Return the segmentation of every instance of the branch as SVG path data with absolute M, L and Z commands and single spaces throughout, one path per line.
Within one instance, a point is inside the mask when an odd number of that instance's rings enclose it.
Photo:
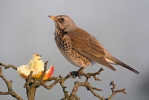
M 86 79 L 90 78 L 92 76 L 95 80 L 96 81 L 101 81 L 98 77 L 97 79 L 97 75 L 98 75 L 105 69 L 101 68 L 100 70 L 94 73 L 84 73 L 83 71 L 80 73 L 81 75 L 86 77 Z
M 44 70 L 40 79 L 38 80 L 41 81 L 42 81 L 46 73 L 47 69 L 47 65 L 49 61 L 46 61 L 44 64 Z
M 114 86 L 110 89 L 112 90 L 112 94 L 111 95 L 107 100 L 112 100 L 112 96 L 113 97 L 117 94 L 115 93 L 120 93 L 121 92 L 125 94 L 126 94 L 125 89 L 124 87 L 124 89 L 116 90 L 115 91 L 116 85 L 113 80 L 110 84 L 110 85 Z
M 48 61 L 46 61 L 44 65 L 44 70 L 40 79 L 33 79 L 32 76 L 33 72 L 31 70 L 30 74 L 26 80 L 26 82 L 24 86 L 25 89 L 26 87 L 26 91 L 28 98 L 28 100 L 34 100 L 36 89 L 41 86 L 42 86 L 49 90 L 50 89 L 56 85 L 58 82 L 62 88 L 64 94 L 64 98 L 63 96 L 62 100 L 80 100 L 80 99 L 76 94 L 76 93 L 78 90 L 78 88 L 82 86 L 87 88 L 87 90 L 91 92 L 93 95 L 102 100 L 112 100 L 112 99 L 116 94 L 117 93 L 121 92 L 125 94 L 126 94 L 125 89 L 115 90 L 116 86 L 113 81 L 112 81 L 110 85 L 114 86 L 111 88 L 112 92 L 112 94 L 107 99 L 102 96 L 101 96 L 94 91 L 102 91 L 101 89 L 91 86 L 89 82 L 87 81 L 92 77 L 93 77 L 95 81 L 101 81 L 98 77 L 97 79 L 97 75 L 99 75 L 104 69 L 102 68 L 98 71 L 94 73 L 84 73 L 83 70 L 85 68 L 81 68 L 77 71 L 70 72 L 70 73 L 63 78 L 60 74 L 59 77 L 52 77 L 45 81 L 43 79 L 46 73 Z M 12 81 L 8 81 L 2 74 L 2 68 L 0 67 L 0 77 L 3 79 L 7 86 L 8 90 L 8 92 L 0 92 L 0 95 L 11 95 L 17 99 L 20 100 L 22 100 L 22 98 L 13 91 L 12 88 L 11 83 L 12 85 Z M 68 88 L 64 85 L 65 81 L 69 79 L 70 78 L 76 78 L 76 72 L 78 72 L 78 77 L 79 79 L 82 75 L 83 76 L 87 79 L 83 82 L 75 82 L 74 86 L 69 96 L 68 91 L 65 89 Z M 0 62 L 0 66 L 2 66 L 6 69 L 10 68 L 14 68 L 12 69 L 17 70 L 17 67 L 13 65 L 9 64 L 10 65 L 6 65 Z M 55 81 L 49 85 L 45 84 L 48 82 L 50 82 L 51 81 Z
M 30 72 L 30 74 L 26 80 L 26 82 L 24 86 L 25 89 L 26 87 L 26 91 L 28 99 L 29 100 L 34 100 L 35 96 L 36 89 L 40 86 L 44 86 L 46 89 L 50 89 L 54 86 L 60 81 L 57 80 L 59 79 L 55 77 L 54 79 L 54 77 L 49 79 L 48 81 L 43 81 L 44 75 L 45 77 L 46 71 L 48 69 L 46 69 L 48 62 L 47 60 L 44 65 L 44 70 L 42 74 L 42 75 L 39 80 L 37 79 L 33 79 L 32 77 L 33 71 Z M 55 80 L 55 82 L 49 86 L 46 85 L 46 82 L 50 81 L 54 80 Z
M 32 84 L 32 86 L 36 87 L 37 88 L 40 86 L 44 86 L 45 88 L 49 90 L 50 89 L 54 86 L 59 82 L 59 78 L 57 77 L 52 77 L 45 81 L 43 79 L 46 73 L 48 61 L 46 61 L 44 65 L 44 70 L 40 79 L 33 82 Z M 46 85 L 47 82 L 52 81 L 55 80 L 52 84 L 48 86 L 49 85 Z M 28 82 L 32 82 L 33 81 L 30 81 Z
M 23 100 L 20 96 L 13 91 L 12 86 L 12 81 L 10 80 L 9 82 L 2 73 L 2 68 L 0 66 L 0 76 L 4 81 L 7 86 L 8 92 L 1 92 L 0 90 L 0 95 L 10 95 L 15 98 L 19 100 Z M 4 64 L 3 63 L 3 65 L 4 65 Z
M 74 99 L 76 95 L 76 93 L 79 87 L 82 86 L 86 87 L 88 91 L 89 90 L 90 90 L 94 96 L 95 96 L 102 100 L 105 100 L 104 97 L 101 96 L 97 94 L 94 90 L 101 91 L 103 90 L 96 88 L 92 86 L 91 86 L 89 82 L 80 82 L 76 81 L 72 91 L 70 95 L 69 100 L 74 100 Z
M 44 65 L 44 70 L 41 77 L 38 82 L 34 83 L 35 88 L 36 87 L 43 86 L 47 89 L 49 90 L 50 89 L 54 86 L 59 82 L 59 78 L 57 77 L 52 77 L 45 81 L 43 81 L 44 75 L 46 74 L 46 70 L 48 69 L 46 69 L 48 62 L 47 60 Z M 48 86 L 49 85 L 46 85 L 47 82 L 52 81 L 55 80 L 52 84 Z
M 58 82 L 59 84 L 59 78 L 57 77 L 51 77 L 49 80 L 45 81 L 41 81 L 41 83 L 37 85 L 42 85 L 43 86 L 47 89 L 49 90 L 50 89 L 56 85 Z M 47 84 L 46 86 L 46 82 L 52 81 L 55 80 L 53 83 L 48 86 Z
M 9 64 L 9 65 L 4 64 L 0 62 L 0 66 L 3 66 L 5 68 L 3 69 L 14 68 L 12 69 L 17 70 L 17 67 L 13 65 Z
M 45 74 L 47 69 L 46 68 L 48 61 L 46 61 L 44 65 L 44 70 L 40 79 L 39 80 L 38 82 L 37 80 L 32 78 L 33 71 L 30 72 L 30 74 L 26 80 L 26 82 L 24 86 L 25 89 L 26 87 L 26 92 L 28 99 L 29 100 L 34 100 L 36 91 L 36 88 L 40 87 L 38 86 L 41 85 L 42 81 L 43 78 Z

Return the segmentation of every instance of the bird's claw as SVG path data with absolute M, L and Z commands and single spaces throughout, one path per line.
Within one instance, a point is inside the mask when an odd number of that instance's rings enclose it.
M 76 78 L 77 77 L 81 78 L 81 76 L 79 72 L 77 71 L 72 71 L 71 73 L 70 71 L 70 76 L 71 74 L 72 78 Z

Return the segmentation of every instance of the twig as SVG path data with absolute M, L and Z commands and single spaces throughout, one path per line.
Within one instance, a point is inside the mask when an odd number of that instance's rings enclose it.
M 48 79 L 45 81 L 43 81 L 43 79 L 46 73 L 47 69 L 46 66 L 47 68 L 48 61 L 45 62 L 44 70 L 41 77 L 37 80 L 38 79 L 33 79 L 32 76 L 33 72 L 31 70 L 30 74 L 26 80 L 26 82 L 24 86 L 25 89 L 26 87 L 26 91 L 28 98 L 28 100 L 34 100 L 35 96 L 36 89 L 40 86 L 42 86 L 49 90 L 50 89 L 56 85 L 58 83 L 59 83 L 63 90 L 64 96 L 62 99 L 63 100 L 80 100 L 80 99 L 76 94 L 76 93 L 78 90 L 78 88 L 82 86 L 87 88 L 87 90 L 91 91 L 92 94 L 98 98 L 102 100 L 111 100 L 116 94 L 117 93 L 121 92 L 125 94 L 126 94 L 125 89 L 115 90 L 116 86 L 114 83 L 114 81 L 112 81 L 110 85 L 114 86 L 111 88 L 112 92 L 112 94 L 107 99 L 101 96 L 94 91 L 94 90 L 98 91 L 102 91 L 101 89 L 91 86 L 88 81 L 92 76 L 95 80 L 96 81 L 100 81 L 100 79 L 96 77 L 105 69 L 102 68 L 98 71 L 94 73 L 85 73 L 83 72 L 83 68 L 81 68 L 78 70 L 79 74 L 78 77 L 82 76 L 86 77 L 86 78 L 85 82 L 75 82 L 74 86 L 70 95 L 69 95 L 67 90 L 66 92 L 66 86 L 64 84 L 66 80 L 72 77 L 72 73 L 71 72 L 63 78 L 60 74 L 59 77 L 52 77 Z M 2 68 L 0 67 L 0 77 L 3 79 L 7 86 L 8 90 L 8 92 L 0 92 L 0 95 L 11 95 L 15 98 L 19 100 L 21 100 L 23 99 L 12 90 L 12 81 L 8 81 L 2 74 Z M 2 66 L 6 69 L 10 68 L 14 68 L 12 69 L 17 70 L 17 67 L 13 65 L 9 64 L 9 65 L 4 64 L 0 62 L 0 66 Z M 47 82 L 53 81 L 54 79 L 54 82 L 49 85 L 46 85 Z
M 64 83 L 66 80 L 67 79 L 70 77 L 69 74 L 64 78 L 60 75 L 59 76 L 60 80 L 59 78 L 59 82 L 63 90 L 64 95 L 65 99 L 63 100 L 67 99 L 65 100 L 68 100 L 69 96 L 68 91 L 66 91 L 66 86 L 65 88 Z
M 34 100 L 35 97 L 36 87 L 33 86 L 33 85 L 36 81 L 37 80 L 33 79 L 32 78 L 33 71 L 31 71 L 27 79 L 26 80 L 26 84 L 25 82 L 24 88 L 26 88 L 26 92 L 28 100 Z
M 80 73 L 81 75 L 86 77 L 87 79 L 91 77 L 91 76 L 94 77 L 95 81 L 101 81 L 98 77 L 97 79 L 97 75 L 98 75 L 105 69 L 101 68 L 100 70 L 94 73 L 84 73 L 83 71 Z
M 0 66 L 3 66 L 5 68 L 3 69 L 14 68 L 12 69 L 17 70 L 17 67 L 13 65 L 9 64 L 9 65 L 4 64 L 0 62 Z
M 116 90 L 115 91 L 116 85 L 113 80 L 110 84 L 110 85 L 114 86 L 110 89 L 112 90 L 112 94 L 110 96 L 107 100 L 112 100 L 112 98 L 117 94 L 115 93 L 120 93 L 121 92 L 125 94 L 126 94 L 125 89 L 124 87 L 124 89 Z
M 44 70 L 40 79 L 37 81 L 33 83 L 33 86 L 38 88 L 40 86 L 44 86 L 45 88 L 49 90 L 50 89 L 54 86 L 59 82 L 59 78 L 57 77 L 52 77 L 48 79 L 45 81 L 43 79 L 46 73 L 47 69 L 46 66 L 47 68 L 48 61 L 46 61 L 44 65 Z M 52 84 L 48 86 L 49 85 L 46 85 L 47 82 L 52 81 L 55 80 Z
M 47 65 L 49 61 L 46 61 L 44 64 L 44 70 L 41 77 L 39 81 L 42 81 L 46 73 L 47 69 Z
M 24 84 L 24 88 L 30 88 L 28 87 L 31 82 L 33 71 L 31 71 L 27 79 L 26 78 L 26 83 Z
M 79 81 L 75 82 L 75 84 L 71 93 L 70 96 L 69 100 L 75 100 L 73 99 L 75 96 L 77 91 L 80 86 L 83 86 L 87 88 L 87 90 L 90 90 L 93 94 L 95 96 L 102 100 L 105 100 L 104 97 L 101 96 L 97 94 L 94 90 L 101 91 L 103 90 L 96 88 L 92 86 L 91 86 L 89 82 L 77 82 Z
M 43 79 L 45 75 L 47 69 L 46 69 L 48 61 L 46 61 L 44 65 L 44 70 L 41 77 L 37 82 L 37 80 L 32 78 L 33 71 L 30 72 L 30 74 L 26 80 L 26 82 L 24 86 L 25 89 L 26 87 L 26 91 L 28 99 L 29 100 L 34 100 L 35 96 L 36 88 L 37 88 L 41 85 L 46 85 L 43 83 Z
M 20 96 L 13 91 L 12 86 L 12 81 L 11 80 L 9 81 L 6 79 L 2 73 L 2 68 L 0 66 L 0 77 L 3 79 L 7 86 L 8 90 L 8 92 L 1 92 L 0 90 L 0 95 L 10 95 L 15 98 L 19 100 L 23 100 Z
M 59 84 L 59 78 L 57 77 L 51 77 L 51 78 L 45 81 L 42 81 L 38 83 L 37 84 L 38 87 L 39 85 L 43 86 L 47 89 L 49 90 L 50 89 L 56 85 L 58 82 Z M 46 82 L 52 81 L 55 80 L 52 84 L 48 85 L 46 85 Z

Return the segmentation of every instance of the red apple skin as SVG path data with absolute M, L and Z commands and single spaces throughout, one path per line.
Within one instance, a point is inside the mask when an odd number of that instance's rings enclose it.
M 54 66 L 51 66 L 46 72 L 45 76 L 44 76 L 43 80 L 47 80 L 48 79 L 53 75 L 54 71 Z

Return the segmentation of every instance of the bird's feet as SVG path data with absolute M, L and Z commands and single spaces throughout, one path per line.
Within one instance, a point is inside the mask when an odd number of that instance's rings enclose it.
M 79 72 L 77 71 L 72 71 L 71 73 L 70 71 L 70 76 L 71 74 L 72 78 L 77 78 L 75 77 L 79 76 Z
M 81 67 L 79 70 L 70 72 L 70 74 L 72 77 L 73 78 L 79 77 L 80 78 L 81 77 L 81 73 L 82 73 L 84 68 Z

